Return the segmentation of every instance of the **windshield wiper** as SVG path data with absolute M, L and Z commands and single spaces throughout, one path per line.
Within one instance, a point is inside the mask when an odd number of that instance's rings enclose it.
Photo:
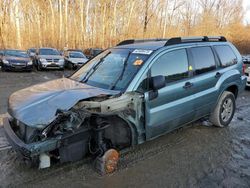
M 131 54 L 131 52 L 129 52 L 127 57 L 124 62 L 122 71 L 121 72 L 117 79 L 118 80 L 114 80 L 116 81 L 112 83 L 109 88 L 111 90 L 113 90 L 118 82 L 121 80 L 122 80 L 124 73 L 126 69 L 128 63 L 127 63 L 129 58 Z
M 94 72 L 98 66 L 98 64 L 99 66 L 101 62 L 102 63 L 107 56 L 111 53 L 111 51 L 109 52 L 104 56 L 101 58 L 100 57 L 100 61 L 96 63 L 91 68 L 86 74 L 82 80 L 82 82 L 87 82 L 89 78 Z

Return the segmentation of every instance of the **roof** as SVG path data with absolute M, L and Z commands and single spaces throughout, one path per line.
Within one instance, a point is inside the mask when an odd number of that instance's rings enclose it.
M 156 50 L 162 47 L 164 47 L 164 46 L 166 42 L 167 41 L 154 41 L 152 42 L 153 41 L 149 42 L 138 43 L 123 45 L 114 47 L 114 48 L 118 48 L 133 49 L 139 49 L 152 50 Z
M 223 36 L 200 36 L 196 37 L 177 37 L 166 39 L 167 38 L 161 39 L 162 38 L 150 39 L 131 39 L 125 40 L 117 44 L 117 46 L 113 48 L 137 49 L 152 50 L 156 50 L 165 46 L 178 45 L 184 45 L 192 43 L 192 44 L 201 43 L 220 42 L 225 42 L 227 41 L 225 37 Z

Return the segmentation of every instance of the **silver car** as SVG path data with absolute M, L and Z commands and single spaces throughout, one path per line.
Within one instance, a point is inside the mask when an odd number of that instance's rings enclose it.
M 37 70 L 48 69 L 64 69 L 64 63 L 65 65 L 64 57 L 60 54 L 58 50 L 53 48 L 39 48 L 36 53 L 34 60 L 34 63 L 37 69 Z
M 88 59 L 82 52 L 74 51 L 68 51 L 66 55 L 65 56 L 65 63 L 66 67 L 68 67 L 70 69 L 77 69 L 77 68 L 82 66 L 83 65 L 88 61 Z

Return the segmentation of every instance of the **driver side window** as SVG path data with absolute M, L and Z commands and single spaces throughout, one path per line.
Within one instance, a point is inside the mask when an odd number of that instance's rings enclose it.
M 155 62 L 151 68 L 151 77 L 154 77 L 160 75 L 165 76 L 166 82 L 167 83 L 169 83 L 181 80 L 187 78 L 188 78 L 189 74 L 188 73 L 188 61 L 187 54 L 185 49 L 179 49 L 181 50 L 176 50 L 169 52 L 166 53 L 158 58 Z
M 188 78 L 189 77 L 188 64 L 188 60 L 187 53 L 185 49 L 179 49 L 181 50 L 176 50 L 169 52 L 166 53 L 159 57 L 153 64 L 151 68 L 151 77 L 159 76 L 161 75 L 165 77 L 166 83 L 169 83 L 177 81 Z M 137 90 L 141 92 L 145 92 L 150 90 L 153 88 L 150 88 L 149 80 L 146 76 L 140 84 Z

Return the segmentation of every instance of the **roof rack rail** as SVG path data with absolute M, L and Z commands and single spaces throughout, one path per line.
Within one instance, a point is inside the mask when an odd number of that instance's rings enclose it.
M 118 46 L 130 44 L 140 43 L 147 42 L 163 41 L 167 41 L 169 39 L 159 38 L 154 38 L 150 39 L 130 39 L 122 41 L 115 46 Z
M 228 40 L 223 36 L 202 36 L 200 37 L 179 37 L 171 38 L 166 42 L 165 46 L 167 46 L 177 44 L 193 42 L 225 42 Z

